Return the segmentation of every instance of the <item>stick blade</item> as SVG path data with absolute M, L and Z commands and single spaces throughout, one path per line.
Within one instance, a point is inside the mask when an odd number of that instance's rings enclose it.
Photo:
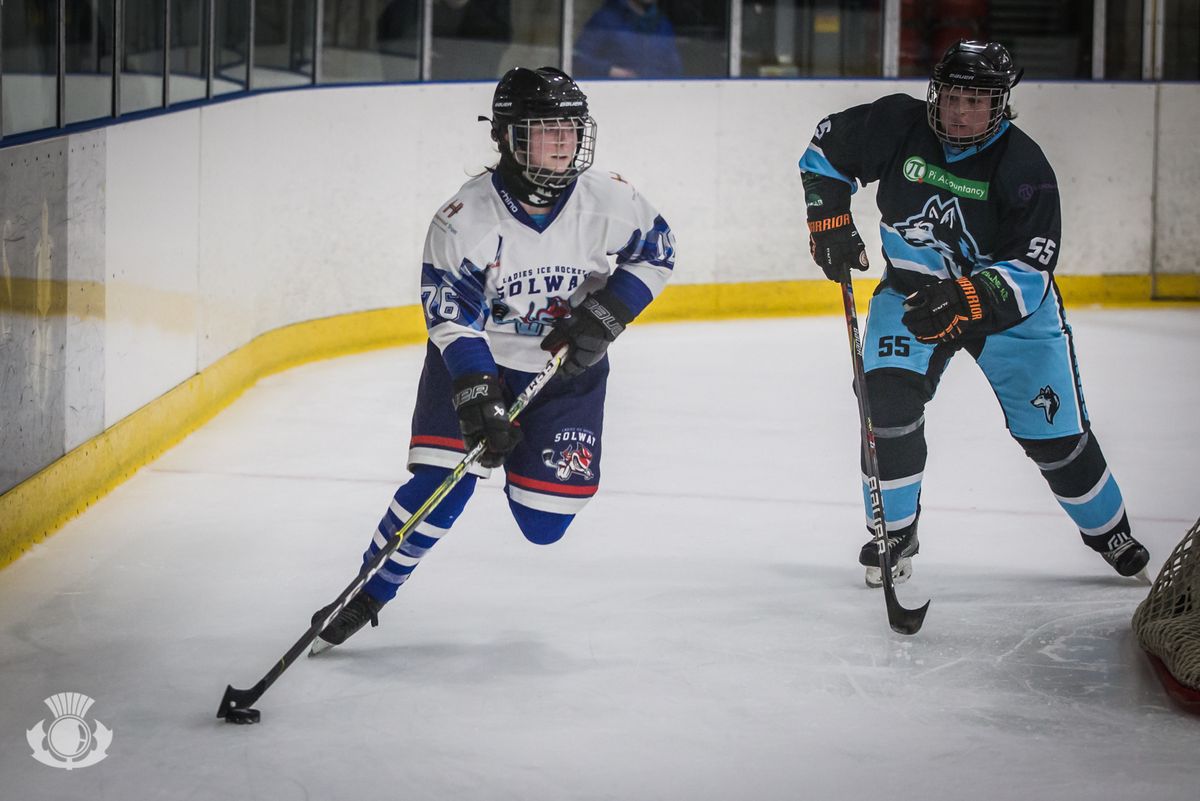
M 889 625 L 896 633 L 907 635 L 913 635 L 920 631 L 930 604 L 930 600 L 917 609 L 908 609 L 902 606 L 890 592 L 886 596 Z
M 258 722 L 258 712 L 249 708 L 262 694 L 266 688 L 264 682 L 260 681 L 256 686 L 248 690 L 237 689 L 228 684 L 216 716 L 231 722 Z M 247 717 L 254 717 L 248 721 Z

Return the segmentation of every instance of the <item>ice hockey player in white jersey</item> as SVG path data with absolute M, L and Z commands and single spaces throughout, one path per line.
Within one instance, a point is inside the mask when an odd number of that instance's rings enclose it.
M 608 346 L 663 288 L 674 267 L 674 238 L 664 218 L 619 174 L 591 170 L 597 135 L 585 94 L 568 75 L 552 67 L 511 69 L 498 82 L 492 104 L 491 135 L 500 152 L 498 165 L 468 182 L 441 206 L 429 227 L 424 253 L 420 291 L 430 338 L 414 411 L 408 463 L 412 478 L 398 489 L 363 556 L 364 565 L 430 496 L 469 449 L 482 440 L 487 447 L 478 463 L 319 635 L 315 651 L 342 643 L 376 616 L 463 511 L 478 478 L 503 465 L 509 509 L 527 540 L 541 545 L 557 542 L 599 486 Z M 524 409 L 517 424 L 508 420 L 507 407 L 560 346 L 570 347 L 558 375 Z

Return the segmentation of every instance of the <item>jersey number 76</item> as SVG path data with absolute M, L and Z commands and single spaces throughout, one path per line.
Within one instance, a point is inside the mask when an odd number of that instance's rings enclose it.
M 432 321 L 436 319 L 447 320 L 452 320 L 458 316 L 459 310 L 458 297 L 452 287 L 448 286 L 432 287 L 422 289 L 422 299 L 427 319 Z

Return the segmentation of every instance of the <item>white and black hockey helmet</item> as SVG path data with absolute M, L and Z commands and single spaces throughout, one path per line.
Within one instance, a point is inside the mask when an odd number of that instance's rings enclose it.
M 570 76 L 555 67 L 519 68 L 510 69 L 497 84 L 492 102 L 491 135 L 500 148 L 499 171 L 509 189 L 530 205 L 539 206 L 551 205 L 593 163 L 597 125 L 588 112 L 587 97 Z M 529 147 L 533 132 L 538 129 L 555 129 L 565 122 L 575 129 L 574 157 L 565 168 L 549 168 L 530 164 Z
M 927 117 L 929 125 L 940 140 L 954 147 L 965 148 L 985 141 L 994 135 L 1003 120 L 1012 116 L 1009 106 L 1010 91 L 1021 79 L 1024 70 L 1017 68 L 1008 50 L 997 42 L 961 40 L 948 48 L 942 58 L 934 67 L 927 94 Z M 989 122 L 983 131 L 967 136 L 955 136 L 948 133 L 940 118 L 939 101 L 943 93 L 959 89 L 987 99 L 990 104 Z

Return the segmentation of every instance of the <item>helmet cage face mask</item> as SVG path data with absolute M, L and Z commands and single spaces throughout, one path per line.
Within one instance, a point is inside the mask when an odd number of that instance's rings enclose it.
M 956 148 L 965 148 L 982 143 L 995 135 L 1004 119 L 1011 117 L 1008 106 L 1011 89 L 1020 81 L 1024 71 L 1016 66 L 1009 52 L 1001 43 L 963 39 L 950 46 L 933 69 L 927 93 L 927 118 L 929 126 L 941 141 Z M 956 119 L 943 119 L 944 105 L 958 105 Z M 959 133 L 950 132 L 956 122 L 960 124 Z M 964 130 L 963 125 L 975 130 L 971 133 Z
M 523 178 L 535 187 L 545 191 L 537 194 L 556 197 L 593 164 L 597 129 L 596 121 L 588 115 L 565 117 L 538 117 L 519 120 L 505 126 L 506 137 L 501 141 L 501 146 L 519 167 Z M 547 153 L 554 153 L 566 130 L 573 133 L 573 151 L 570 160 L 553 166 L 530 163 L 540 155 L 543 162 Z
M 1006 116 L 1011 91 L 1005 87 L 975 85 L 938 80 L 935 76 L 929 83 L 927 95 L 927 119 L 930 127 L 942 142 L 956 148 L 966 148 L 982 143 L 994 135 Z M 952 94 L 964 102 L 974 98 L 988 105 L 986 124 L 978 133 L 951 134 L 942 120 L 942 99 Z

